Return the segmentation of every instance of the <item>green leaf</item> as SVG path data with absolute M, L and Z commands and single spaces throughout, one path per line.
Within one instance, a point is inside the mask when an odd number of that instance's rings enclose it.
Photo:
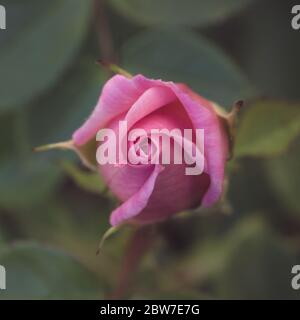
M 292 5 L 291 1 L 271 1 L 256 1 L 247 12 L 248 13 L 239 18 L 241 25 L 237 24 L 238 34 L 237 32 L 239 57 L 248 76 L 264 96 L 279 99 L 287 99 L 291 101 L 300 101 L 300 96 L 299 83 L 298 76 L 300 71 L 299 61 L 300 51 L 299 32 L 296 32 L 287 21 L 292 19 L 293 15 L 291 13 Z
M 92 58 L 87 57 L 83 57 L 73 68 L 65 78 L 59 82 L 55 88 L 50 92 L 42 97 L 37 104 L 33 105 L 30 110 L 29 128 L 30 126 L 30 137 L 33 147 L 50 144 L 71 139 L 75 130 L 80 127 L 92 111 L 98 100 L 103 85 L 106 79 L 104 72 L 95 64 Z M 93 169 L 97 165 L 96 158 L 96 140 L 77 148 L 79 155 L 86 165 Z M 75 158 L 72 152 L 62 154 L 55 151 L 48 151 L 47 153 L 50 158 Z
M 191 86 L 196 92 L 205 97 L 217 102 L 229 110 L 235 101 L 251 96 L 253 92 L 251 87 L 236 65 L 219 49 L 207 40 L 191 32 L 175 30 L 174 31 L 158 30 L 145 32 L 131 39 L 124 47 L 122 56 L 124 68 L 131 73 L 141 73 L 150 77 L 177 82 L 183 82 Z
M 14 152 L 16 151 L 14 146 L 15 142 L 15 137 L 12 131 L 13 123 L 14 123 L 14 119 L 13 115 L 9 114 L 7 114 L 0 117 L 0 140 L 1 148 L 0 153 L 1 159 L 8 157 Z
M 1 161 L 0 166 L 0 207 L 8 209 L 15 209 L 22 210 L 26 207 L 29 208 L 38 204 L 44 201 L 61 180 L 60 169 L 54 164 L 50 162 L 44 156 L 36 157 L 33 155 L 26 159 L 21 160 L 15 159 L 9 159 Z
M 276 196 L 280 199 L 287 209 L 296 214 L 300 217 L 300 200 L 299 196 L 300 184 L 300 178 L 299 174 L 300 168 L 300 135 L 297 139 L 290 147 L 288 152 L 278 157 L 266 160 L 264 165 L 265 171 L 270 182 L 271 189 L 275 191 Z
M 16 115 L 5 115 L 0 118 L 2 125 L 0 127 L 0 133 L 4 150 L 1 151 L 0 164 L 0 207 L 8 210 L 15 209 L 23 211 L 24 207 L 31 208 L 45 199 L 49 194 L 57 185 L 60 181 L 61 176 L 59 168 L 49 161 L 49 159 L 44 155 L 37 156 L 32 154 L 28 134 L 28 120 L 26 111 L 20 110 Z
M 72 178 L 72 179 L 77 185 L 79 187 L 89 192 L 95 193 L 98 194 L 102 194 L 105 189 L 105 185 L 100 176 L 99 173 L 89 172 L 85 171 L 81 169 L 76 165 L 71 162 L 65 161 L 62 164 L 62 166 L 67 175 Z
M 31 154 L 31 148 L 42 144 L 60 141 L 71 137 L 72 133 L 80 126 L 89 114 L 97 101 L 104 79 L 103 73 L 93 62 L 88 63 L 84 58 L 49 94 L 42 96 L 37 104 L 21 112 L 13 118 L 6 116 L 0 118 L 4 125 L 0 127 L 2 139 L 7 147 L 4 154 L 1 154 L 0 171 L 0 206 L 10 209 L 14 208 L 19 209 L 25 206 L 37 205 L 49 195 L 61 180 L 62 176 L 62 171 L 58 164 L 52 160 L 57 158 L 58 154 L 54 152 L 39 154 Z M 64 158 L 74 156 L 71 152 L 59 156 Z
M 248 107 L 241 121 L 237 134 L 235 150 L 235 154 L 237 157 L 246 156 L 271 156 L 281 153 L 286 150 L 291 141 L 295 138 L 300 131 L 300 110 L 299 105 L 272 101 L 262 101 Z
M 6 236 L 7 238 L 6 233 L 7 232 L 5 232 L 3 227 L 0 227 L 0 250 L 3 248 L 6 242 Z
M 247 217 L 241 219 L 236 223 L 224 234 L 218 237 L 214 236 L 201 240 L 194 248 L 189 255 L 180 261 L 173 270 L 168 272 L 175 275 L 182 274 L 185 280 L 185 284 L 197 289 L 208 288 L 210 294 L 222 299 L 282 299 L 297 298 L 298 294 L 291 286 L 291 269 L 294 264 L 297 264 L 297 248 L 291 243 L 274 232 L 264 219 L 258 214 L 248 214 Z
M 37 146 L 71 139 L 73 132 L 82 125 L 86 118 L 89 116 L 97 102 L 101 92 L 102 85 L 106 79 L 103 72 L 94 62 L 92 58 L 85 57 L 78 62 L 64 79 L 62 79 L 52 91 L 45 95 L 34 105 L 29 109 L 30 113 L 29 125 L 31 129 L 31 139 L 33 146 Z
M 210 24 L 219 22 L 247 6 L 253 0 L 228 0 L 225 2 L 221 0 L 110 0 L 109 3 L 111 3 L 115 9 L 123 15 L 140 24 L 153 25 L 178 25 L 193 26 Z
M 47 89 L 52 86 L 66 68 L 72 63 L 72 59 L 77 52 L 87 31 L 91 5 L 91 0 L 54 0 L 50 1 L 42 0 L 4 0 L 0 3 L 6 7 L 8 25 L 6 32 L 1 32 L 0 43 L 1 48 L 0 57 L 0 68 L 1 72 L 0 85 L 0 112 L 17 108 L 23 107 L 28 104 L 35 98 Z
M 98 278 L 76 260 L 63 252 L 32 243 L 24 243 L 13 246 L 1 251 L 0 256 L 0 262 L 6 269 L 6 290 L 0 292 L 0 297 L 4 299 L 99 299 L 103 298 L 103 288 L 101 288 L 101 283 Z
M 262 208 L 268 212 L 272 212 L 278 208 L 278 204 L 274 196 L 274 192 L 270 188 L 265 172 L 266 171 L 263 164 L 265 160 L 259 158 L 254 160 L 249 158 L 243 158 L 238 161 L 233 161 L 232 165 L 235 165 L 230 174 L 228 189 L 226 197 L 234 210 L 233 216 L 237 218 L 248 215 L 249 212 L 254 212 L 258 211 Z
M 103 247 L 106 241 L 113 235 L 119 231 L 122 226 L 120 224 L 119 226 L 115 226 L 111 227 L 106 231 L 102 237 L 98 246 L 97 254 L 99 254 Z
M 231 247 L 225 261 L 225 265 L 218 277 L 217 285 L 221 298 L 230 299 L 290 299 L 299 297 L 297 293 L 291 286 L 291 267 L 298 262 L 295 249 L 271 231 L 266 224 L 259 219 L 253 218 L 244 220 L 237 225 L 230 236 Z

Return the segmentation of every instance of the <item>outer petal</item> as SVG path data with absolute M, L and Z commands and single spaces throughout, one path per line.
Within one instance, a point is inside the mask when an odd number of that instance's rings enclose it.
M 210 186 L 202 201 L 203 206 L 210 206 L 216 202 L 220 197 L 223 190 L 223 186 L 225 166 L 228 152 L 228 140 L 224 129 L 218 117 L 213 108 L 208 108 L 201 104 L 202 98 L 197 101 L 192 98 L 188 95 L 180 90 L 176 85 L 171 85 L 178 98 L 182 103 L 184 105 L 194 124 L 195 128 L 199 128 L 204 129 L 204 144 L 205 148 L 204 152 L 207 163 L 208 169 L 207 169 L 210 176 Z
M 116 226 L 124 221 L 132 218 L 139 214 L 142 210 L 146 208 L 150 197 L 154 189 L 155 183 L 158 176 L 163 169 L 163 167 L 157 164 L 149 177 L 143 185 L 138 192 L 137 192 L 130 198 L 126 201 L 119 207 L 113 211 L 110 217 L 110 221 L 113 226 Z
M 73 135 L 73 140 L 76 145 L 80 146 L 86 143 L 96 135 L 97 131 L 105 126 L 111 120 L 122 113 L 127 111 L 145 90 L 149 88 L 144 83 L 137 82 L 120 75 L 116 75 L 107 82 L 103 88 L 100 98 L 95 108 L 90 116 L 86 121 Z
M 117 198 L 123 202 L 127 200 L 135 194 L 142 186 L 149 177 L 153 170 L 153 166 L 149 165 L 143 166 L 134 166 L 128 165 L 116 166 L 108 164 L 106 165 L 99 166 L 99 170 L 102 177 L 106 182 L 112 192 Z
M 152 194 L 145 209 L 133 218 L 133 221 L 140 223 L 148 223 L 163 220 L 181 211 L 197 207 L 200 205 L 203 196 L 207 190 L 209 183 L 209 176 L 206 174 L 189 176 L 185 175 L 185 165 L 168 165 L 162 173 L 158 176 L 153 193 Z

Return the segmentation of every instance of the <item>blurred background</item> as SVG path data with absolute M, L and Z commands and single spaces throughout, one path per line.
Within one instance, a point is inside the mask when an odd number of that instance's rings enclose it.
M 237 99 L 245 100 L 246 104 L 240 115 L 235 154 L 227 166 L 227 191 L 223 201 L 216 208 L 188 213 L 156 227 L 153 240 L 130 284 L 123 294 L 125 298 L 172 299 L 298 299 L 300 292 L 291 288 L 291 267 L 300 262 L 300 93 L 299 82 L 300 30 L 293 30 L 291 24 L 294 1 L 282 0 L 4 0 L 0 0 L 7 13 L 7 29 L 0 32 L 0 264 L 7 268 L 7 290 L 0 292 L 0 299 L 100 299 L 110 296 L 118 282 L 118 276 L 132 228 L 125 228 L 107 240 L 100 254 L 96 257 L 98 243 L 109 226 L 109 214 L 116 204 L 99 178 L 82 167 L 74 154 L 56 151 L 38 154 L 32 152 L 32 147 L 59 141 L 68 140 L 94 107 L 103 84 L 112 74 L 95 63 L 99 59 L 116 63 L 133 74 L 142 73 L 148 76 L 187 83 L 200 94 L 215 101 L 229 111 Z

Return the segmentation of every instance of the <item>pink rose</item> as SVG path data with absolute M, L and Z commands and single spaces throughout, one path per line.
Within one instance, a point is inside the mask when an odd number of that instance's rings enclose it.
M 155 164 L 142 165 L 136 164 L 116 165 L 110 164 L 98 165 L 98 170 L 115 196 L 121 201 L 121 205 L 111 213 L 110 221 L 113 226 L 126 222 L 137 223 L 149 223 L 162 220 L 185 209 L 194 208 L 200 205 L 208 207 L 218 201 L 222 193 L 223 187 L 225 162 L 228 155 L 228 133 L 224 122 L 217 111 L 213 103 L 199 96 L 185 85 L 148 79 L 141 75 L 137 75 L 131 78 L 127 78 L 121 75 L 116 75 L 106 83 L 96 107 L 88 119 L 73 135 L 73 143 L 80 148 L 92 140 L 95 141 L 97 132 L 103 128 L 111 128 L 117 133 L 119 120 L 127 120 L 131 127 L 142 128 L 146 130 L 166 128 L 170 130 L 174 128 L 185 129 L 204 129 L 204 155 L 205 163 L 204 172 L 199 175 L 185 175 L 186 164 L 172 164 L 167 165 Z

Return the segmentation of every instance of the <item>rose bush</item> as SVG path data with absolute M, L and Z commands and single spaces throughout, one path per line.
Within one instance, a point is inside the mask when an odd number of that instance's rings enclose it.
M 204 129 L 204 153 L 205 165 L 204 172 L 200 175 L 185 175 L 185 169 L 186 165 L 170 163 L 169 165 L 153 164 L 144 165 L 136 164 L 116 165 L 112 164 L 98 165 L 98 170 L 112 192 L 121 202 L 120 206 L 112 212 L 110 221 L 113 226 L 126 222 L 135 223 L 149 223 L 162 220 L 183 210 L 193 208 L 202 205 L 207 207 L 212 205 L 220 199 L 223 189 L 225 164 L 229 151 L 229 141 L 228 124 L 215 104 L 203 98 L 194 92 L 185 85 L 149 79 L 139 74 L 130 78 L 120 75 L 115 75 L 105 84 L 98 102 L 93 112 L 83 125 L 73 134 L 73 143 L 76 148 L 82 148 L 90 142 L 95 141 L 97 132 L 103 128 L 110 128 L 117 133 L 119 121 L 125 120 L 130 124 L 130 128 L 141 128 L 148 132 L 152 129 L 166 128 L 170 130 L 174 128 L 185 129 Z

